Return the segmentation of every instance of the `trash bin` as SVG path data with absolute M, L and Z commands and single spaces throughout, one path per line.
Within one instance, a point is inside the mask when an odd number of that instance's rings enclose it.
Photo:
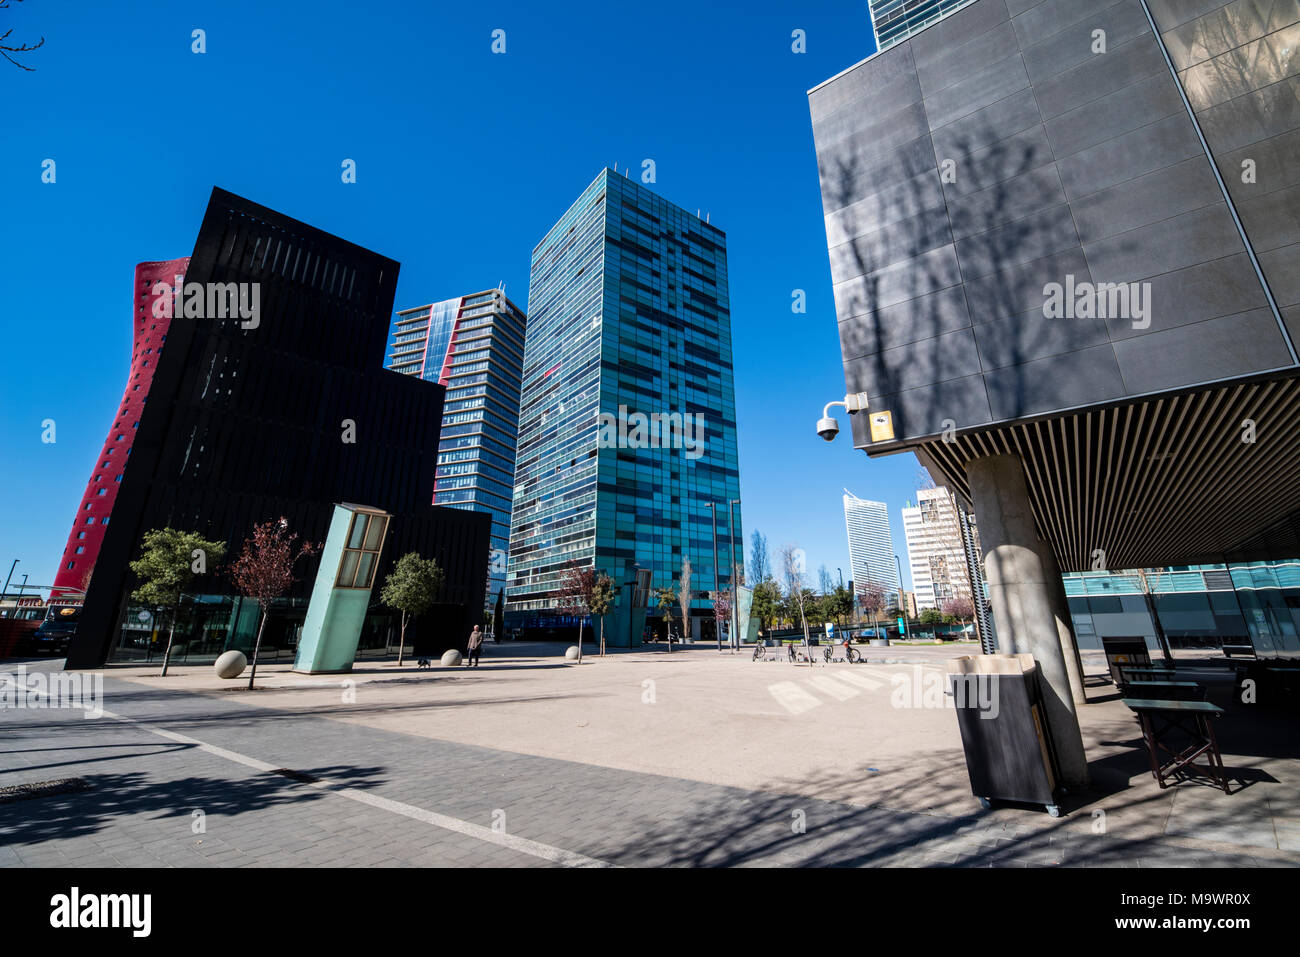
M 1030 654 L 964 656 L 948 661 L 949 690 L 954 700 L 972 792 L 986 809 L 994 800 L 1043 805 L 1052 817 L 1060 816 L 1057 794 L 1059 772 L 1046 720 L 1037 666 Z

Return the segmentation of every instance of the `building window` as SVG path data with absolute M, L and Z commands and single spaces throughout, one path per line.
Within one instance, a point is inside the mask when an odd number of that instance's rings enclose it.
M 336 581 L 336 588 L 371 588 L 386 530 L 387 517 L 358 512 L 353 515 L 351 526 Z
M 94 517 L 87 517 L 85 524 L 89 525 L 93 525 L 95 521 Z
M 75 566 L 75 561 L 69 561 L 66 567 L 66 570 L 73 570 Z
M 97 490 L 97 496 L 105 496 L 107 491 L 106 488 L 101 488 Z
M 75 550 L 75 554 L 82 554 L 85 550 L 84 546 L 78 546 Z
M 78 533 L 78 539 L 85 539 L 86 537 L 86 532 L 82 531 L 83 532 Z

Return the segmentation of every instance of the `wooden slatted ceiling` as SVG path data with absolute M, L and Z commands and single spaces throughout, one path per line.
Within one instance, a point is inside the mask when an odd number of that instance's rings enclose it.
M 1107 569 L 1211 562 L 1300 509 L 1300 377 L 1228 385 L 959 435 L 948 441 L 927 442 L 916 450 L 942 473 L 933 476 L 970 502 L 965 466 L 973 457 L 1014 452 L 1023 459 L 1039 535 L 1052 543 L 1062 571 L 1084 571 L 1092 568 L 1094 549 L 1104 550 Z M 1242 441 L 1247 418 L 1255 422 L 1255 442 Z

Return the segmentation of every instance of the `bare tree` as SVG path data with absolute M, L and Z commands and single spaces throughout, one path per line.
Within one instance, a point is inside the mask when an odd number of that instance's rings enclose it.
M 787 599 L 792 605 L 798 608 L 806 643 L 811 639 L 805 611 L 802 550 L 792 544 L 786 544 L 781 550 L 781 565 Z
M 1149 578 L 1147 568 L 1135 569 L 1135 574 L 1142 592 L 1147 609 L 1155 630 L 1158 643 L 1166 661 L 1172 661 L 1172 653 L 1170 644 L 1159 617 L 1154 587 Z M 1160 572 L 1155 570 L 1157 585 L 1159 580 Z
M 31 73 L 35 69 L 15 60 L 11 54 L 22 54 L 29 53 L 43 46 L 45 40 L 44 36 L 34 44 L 23 43 L 15 45 L 7 41 L 13 31 L 12 28 L 0 34 L 0 56 L 20 69 Z M 10 9 L 10 2 L 22 2 L 22 0 L 0 0 L 0 9 Z
M 680 576 L 680 586 L 678 592 L 678 601 L 681 612 L 683 629 L 682 636 L 683 645 L 689 640 L 690 628 L 690 610 L 692 598 L 691 588 L 692 568 L 688 557 L 684 556 Z

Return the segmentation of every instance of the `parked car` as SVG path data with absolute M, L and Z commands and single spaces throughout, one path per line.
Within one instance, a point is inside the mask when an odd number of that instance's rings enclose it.
M 33 655 L 52 655 L 59 656 L 66 655 L 71 637 L 75 634 L 77 622 L 73 620 L 46 619 L 27 640 L 26 652 Z

